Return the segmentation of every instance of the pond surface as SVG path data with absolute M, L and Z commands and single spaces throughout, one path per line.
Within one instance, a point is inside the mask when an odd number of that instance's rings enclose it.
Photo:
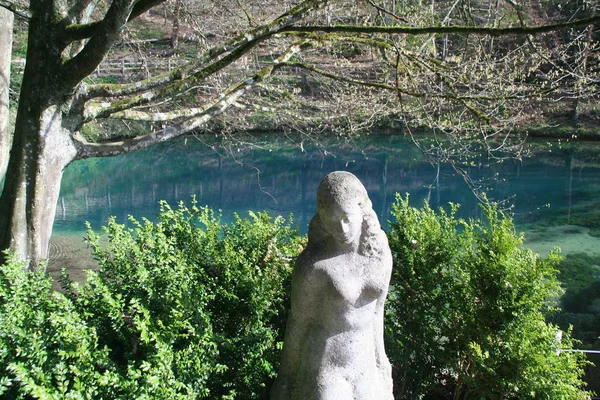
M 248 210 L 267 211 L 272 215 L 292 216 L 303 233 L 315 211 L 316 188 L 324 175 L 333 170 L 347 170 L 359 177 L 369 192 L 375 210 L 385 226 L 396 193 L 409 194 L 413 205 L 420 206 L 426 199 L 434 209 L 450 202 L 461 204 L 460 215 L 464 217 L 481 217 L 477 197 L 461 175 L 449 164 L 431 165 L 408 137 L 400 135 L 370 135 L 350 140 L 331 138 L 312 141 L 301 135 L 276 135 L 272 134 L 225 140 L 221 137 L 204 136 L 183 138 L 119 157 L 77 161 L 65 170 L 54 226 L 52 258 L 55 264 L 65 255 L 76 256 L 77 251 L 70 247 L 73 242 L 81 243 L 87 221 L 98 231 L 110 215 L 125 223 L 129 216 L 152 218 L 159 210 L 158 201 L 164 200 L 173 205 L 182 200 L 189 203 L 194 195 L 198 203 L 222 212 L 224 222 L 231 221 L 234 212 L 245 218 Z M 490 167 L 472 166 L 465 169 L 471 179 L 484 181 L 487 195 L 510 206 L 519 229 L 526 233 L 526 244 L 543 255 L 556 245 L 565 253 L 574 252 L 598 253 L 600 247 L 600 143 L 549 143 L 545 141 L 531 144 L 533 156 L 522 161 L 510 160 Z

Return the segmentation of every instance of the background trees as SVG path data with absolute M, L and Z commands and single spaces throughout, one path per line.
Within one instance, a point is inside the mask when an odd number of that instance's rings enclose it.
M 159 19 L 165 4 L 163 0 L 77 1 L 32 1 L 27 11 L 20 11 L 18 2 L 3 0 L 0 4 L 28 20 L 28 49 L 6 179 L 0 201 L 0 248 L 11 248 L 33 265 L 46 256 L 63 169 L 75 159 L 109 156 L 131 151 L 186 133 L 208 129 L 245 128 L 258 122 L 265 126 L 302 128 L 313 133 L 335 130 L 346 132 L 395 120 L 407 127 L 429 127 L 454 140 L 455 146 L 435 150 L 438 160 L 464 160 L 474 145 L 464 140 L 476 137 L 481 148 L 497 155 L 502 151 L 515 152 L 510 132 L 517 127 L 524 101 L 559 90 L 560 84 L 572 75 L 589 82 L 582 74 L 565 75 L 565 70 L 550 68 L 558 74 L 549 81 L 539 80 L 536 73 L 544 62 L 552 61 L 549 50 L 529 35 L 589 26 L 600 19 L 599 15 L 573 20 L 579 14 L 569 14 L 566 23 L 546 16 L 539 22 L 514 2 L 457 0 L 453 2 L 387 1 L 304 1 L 299 3 L 267 1 L 235 2 L 182 2 L 178 38 L 188 35 L 194 46 L 177 46 L 182 66 L 157 75 L 147 69 L 123 82 L 107 82 L 89 77 L 108 56 L 125 56 L 124 47 L 142 52 L 139 41 L 127 41 L 128 30 L 147 12 Z M 578 42 L 593 44 L 594 30 L 590 36 L 577 37 Z

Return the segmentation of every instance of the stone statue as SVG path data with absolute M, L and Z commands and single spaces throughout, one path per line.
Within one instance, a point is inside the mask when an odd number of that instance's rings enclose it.
M 381 228 L 365 188 L 352 173 L 337 171 L 327 175 L 320 184 L 317 193 L 317 213 L 309 223 L 308 244 L 297 260 L 292 277 L 291 309 L 286 328 L 280 370 L 271 392 L 271 400 L 393 400 L 391 366 L 384 350 L 383 335 L 384 304 L 391 274 L 392 260 L 387 238 Z

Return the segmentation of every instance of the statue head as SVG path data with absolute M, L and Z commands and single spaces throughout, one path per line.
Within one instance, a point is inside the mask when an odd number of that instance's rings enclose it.
M 372 208 L 372 204 L 365 188 L 357 177 L 346 171 L 336 171 L 327 175 L 320 184 L 317 191 L 317 214 L 321 229 L 331 236 L 336 242 L 342 245 L 348 245 L 360 238 L 359 246 L 363 247 L 368 243 L 364 241 L 370 242 L 369 237 L 379 232 L 380 228 L 377 218 Z
M 353 174 L 343 171 L 337 171 L 329 174 L 323 179 L 318 188 L 317 195 L 317 213 L 321 221 L 323 229 L 329 233 L 336 241 L 342 244 L 348 244 L 353 242 L 362 231 L 364 208 L 367 202 L 370 208 L 370 202 L 366 190 L 362 184 Z

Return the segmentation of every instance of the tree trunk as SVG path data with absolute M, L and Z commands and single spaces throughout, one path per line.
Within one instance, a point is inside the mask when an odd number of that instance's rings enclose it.
M 59 106 L 52 106 L 35 112 L 34 108 L 28 113 L 19 112 L 15 130 L 15 136 L 10 158 L 5 185 L 0 201 L 0 248 L 10 248 L 22 259 L 29 261 L 30 268 L 35 268 L 40 260 L 48 257 L 48 248 L 64 169 L 75 157 L 77 153 L 68 133 L 62 126 L 62 119 Z M 26 100 L 21 97 L 21 105 L 35 106 L 35 99 Z
M 13 13 L 0 7 L 0 192 L 2 189 L 2 181 L 5 175 L 8 164 L 8 160 L 12 138 L 9 120 L 9 97 L 11 56 L 12 44 L 13 18 Z
M 73 129 L 64 121 L 63 110 L 67 109 L 73 89 L 65 87 L 63 80 L 57 77 L 61 62 L 61 49 L 46 38 L 51 32 L 43 27 L 43 23 L 36 23 L 32 20 L 30 24 L 28 55 L 22 83 L 12 144 L 8 164 L 5 183 L 0 199 L 0 249 L 11 248 L 20 259 L 29 261 L 30 268 L 35 268 L 41 259 L 47 258 L 50 237 L 64 168 L 76 157 L 77 153 L 69 131 Z M 0 264 L 5 256 L 0 253 Z
M 177 49 L 178 47 L 179 36 L 180 20 L 180 14 L 181 0 L 176 0 L 175 5 L 173 16 L 173 20 L 171 40 L 171 44 L 173 49 Z

